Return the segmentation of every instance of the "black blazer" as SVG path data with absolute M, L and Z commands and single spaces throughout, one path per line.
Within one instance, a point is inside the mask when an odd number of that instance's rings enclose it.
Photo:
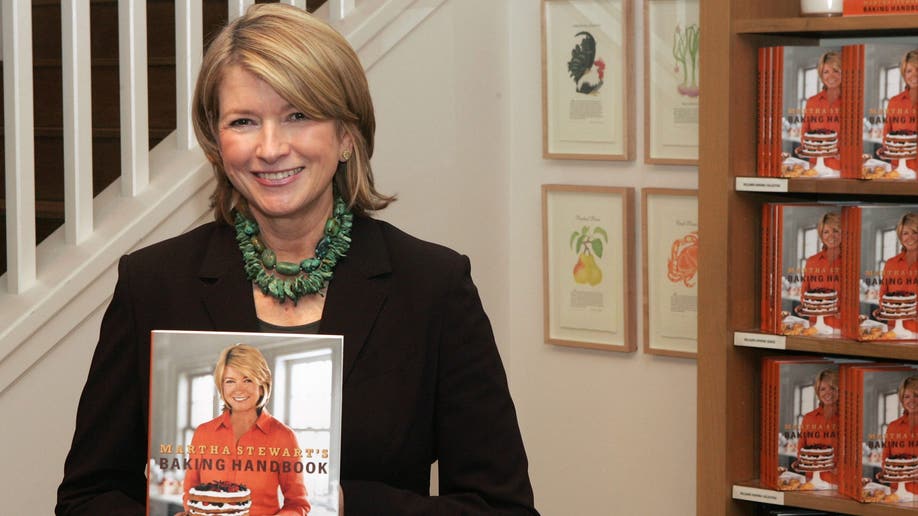
M 351 249 L 337 266 L 329 287 L 319 332 L 344 335 L 342 481 L 347 515 L 536 514 L 523 446 L 514 409 L 489 322 L 471 279 L 468 259 L 444 247 L 420 241 L 386 223 L 355 216 Z M 99 341 L 79 405 L 75 433 L 58 494 L 57 514 L 142 515 L 146 496 L 147 409 L 150 331 L 155 329 L 192 330 L 259 331 L 250 283 L 245 277 L 233 227 L 212 223 L 121 258 L 115 293 L 102 321 Z M 440 497 L 428 497 L 430 464 L 439 459 Z

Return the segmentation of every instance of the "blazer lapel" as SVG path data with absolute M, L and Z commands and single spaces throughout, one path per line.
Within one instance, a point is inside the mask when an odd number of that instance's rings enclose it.
M 344 349 L 343 378 L 346 382 L 373 327 L 388 294 L 391 265 L 382 234 L 377 222 L 365 217 L 355 217 L 351 235 L 352 244 L 345 258 L 338 263 L 328 289 L 320 329 L 323 334 L 344 335 Z
M 252 283 L 246 278 L 242 265 L 242 259 L 234 238 L 233 228 L 226 226 L 220 226 L 219 230 L 214 232 L 209 243 L 199 274 L 201 285 L 201 299 L 215 330 L 226 331 L 255 332 L 259 330 L 252 291 Z

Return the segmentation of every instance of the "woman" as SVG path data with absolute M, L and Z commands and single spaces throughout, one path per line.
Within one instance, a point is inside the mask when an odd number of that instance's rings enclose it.
M 887 135 L 892 132 L 907 131 L 911 133 L 918 131 L 918 50 L 913 50 L 906 53 L 900 61 L 900 72 L 905 84 L 904 90 L 890 99 L 887 105 L 885 120 L 883 128 L 883 142 L 887 141 Z M 918 159 L 913 158 L 906 160 L 907 167 L 912 170 L 918 170 Z
M 266 360 L 258 349 L 243 343 L 224 349 L 219 356 L 214 372 L 214 380 L 224 404 L 224 414 L 196 428 L 192 441 L 194 450 L 209 450 L 212 445 L 221 450 L 228 449 L 236 453 L 228 455 L 206 451 L 191 456 L 200 459 L 223 459 L 232 464 L 238 459 L 240 465 L 254 458 L 237 452 L 251 446 L 255 449 L 265 446 L 291 450 L 299 449 L 299 444 L 292 430 L 269 414 L 264 408 L 271 395 L 272 376 Z M 207 469 L 186 469 L 183 488 L 185 509 L 189 510 L 188 491 L 199 484 L 223 480 L 243 484 L 251 490 L 252 504 L 250 510 L 251 514 L 302 515 L 308 514 L 310 507 L 302 474 L 292 464 L 298 460 L 292 456 L 273 458 L 275 462 L 289 462 L 287 467 L 268 468 L 264 471 L 228 468 L 223 470 Z M 278 487 L 283 497 L 283 508 L 278 501 Z
M 885 435 L 885 444 L 882 457 L 884 466 L 888 457 L 906 456 L 918 457 L 918 447 L 913 445 L 918 439 L 918 376 L 911 376 L 904 379 L 899 386 L 898 391 L 899 402 L 903 410 L 903 415 L 888 424 Z M 906 483 L 907 492 L 918 493 L 918 482 L 910 481 Z M 899 488 L 898 483 L 890 483 L 890 489 L 894 492 Z
M 300 10 L 283 4 L 256 4 L 215 37 L 202 61 L 193 107 L 196 135 L 218 178 L 214 198 L 215 222 L 122 258 L 114 295 L 102 324 L 100 339 L 80 405 L 74 439 L 59 492 L 58 514 L 143 514 L 145 482 L 149 332 L 155 328 L 237 331 L 271 330 L 344 335 L 341 479 L 348 514 L 536 514 L 518 422 L 491 328 L 470 275 L 469 259 L 448 249 L 413 238 L 390 225 L 366 216 L 393 201 L 375 190 L 370 166 L 375 122 L 365 75 L 354 51 L 337 32 Z M 439 496 L 429 497 L 430 466 L 438 461 Z
M 804 110 L 804 115 L 801 127 L 801 139 L 806 140 L 808 134 L 819 132 L 833 132 L 836 136 L 836 142 L 840 126 L 841 104 L 842 60 L 840 53 L 833 51 L 827 51 L 819 58 L 817 66 L 818 74 L 823 87 L 817 94 L 807 99 Z M 840 163 L 837 155 L 824 158 L 824 163 L 835 177 L 840 176 Z M 816 164 L 816 158 L 810 157 L 811 166 Z
M 825 369 L 818 374 L 815 383 L 816 395 L 819 401 L 818 407 L 804 415 L 800 425 L 800 436 L 797 449 L 799 462 L 802 449 L 815 448 L 831 447 L 834 451 L 836 465 L 839 458 L 838 434 L 839 430 L 839 406 L 838 373 L 837 369 Z M 833 485 L 838 483 L 836 469 L 830 471 L 820 472 L 820 479 Z M 813 472 L 805 472 L 806 480 L 811 481 L 813 477 Z
M 840 216 L 838 212 L 826 212 L 820 219 L 817 225 L 817 232 L 823 247 L 820 251 L 806 259 L 801 287 L 801 296 L 802 300 L 809 293 L 828 290 L 836 292 L 836 307 L 838 302 L 837 294 L 840 290 L 841 260 L 841 244 L 842 236 Z M 837 310 L 831 314 L 823 317 L 823 321 L 829 327 L 840 332 L 840 323 Z M 811 325 L 816 322 L 816 317 L 811 315 L 810 319 Z M 830 334 L 837 334 L 835 330 Z
M 880 309 L 883 310 L 884 304 L 884 296 L 893 293 L 909 295 L 918 294 L 918 213 L 910 212 L 903 215 L 897 223 L 896 232 L 901 248 L 901 252 L 886 261 L 883 267 L 881 284 L 879 294 Z M 903 321 L 903 327 L 912 332 L 918 331 L 918 322 L 914 317 Z

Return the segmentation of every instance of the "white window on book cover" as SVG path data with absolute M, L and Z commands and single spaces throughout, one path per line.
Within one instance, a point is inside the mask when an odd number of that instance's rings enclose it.
M 320 449 L 328 449 L 330 445 L 331 431 L 331 384 L 332 366 L 330 350 L 320 350 L 311 352 L 278 356 L 275 361 L 275 391 L 278 395 L 271 412 L 280 419 L 285 419 L 301 443 L 307 442 Z M 307 476 L 305 480 L 308 492 L 320 495 L 327 494 L 328 484 L 315 482 L 313 478 Z
M 804 415 L 810 412 L 816 408 L 817 398 L 814 384 L 808 384 L 795 387 L 795 410 L 794 419 L 797 423 L 797 427 L 801 428 Z
M 880 246 L 877 253 L 879 259 L 875 270 L 882 270 L 887 260 L 899 254 L 899 249 L 898 238 L 895 227 L 890 228 L 880 229 L 877 232 L 877 240 Z
M 880 94 L 883 108 L 885 111 L 891 98 L 899 94 L 904 89 L 904 82 L 902 79 L 900 70 L 898 66 L 893 66 L 880 69 L 880 81 L 881 90 Z
M 821 249 L 821 243 L 818 235 L 817 226 L 800 227 L 798 238 L 799 242 L 797 247 L 798 251 L 797 261 L 801 271 L 805 270 L 806 262 L 807 257 L 817 254 Z

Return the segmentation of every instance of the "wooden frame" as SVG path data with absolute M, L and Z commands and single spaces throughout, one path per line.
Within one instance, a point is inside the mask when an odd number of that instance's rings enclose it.
M 645 353 L 680 357 L 695 358 L 697 354 L 697 326 L 698 306 L 697 302 L 698 256 L 698 207 L 697 190 L 646 188 L 642 190 L 642 238 L 643 348 Z
M 559 345 L 627 352 L 636 351 L 635 326 L 634 259 L 633 188 L 565 185 L 542 185 L 544 331 L 546 342 Z
M 698 164 L 699 68 L 699 0 L 644 0 L 643 16 L 644 30 L 644 157 L 645 163 L 694 165 Z
M 626 0 L 541 0 L 543 157 L 552 159 L 631 160 L 634 154 L 634 120 L 633 63 L 631 46 L 633 31 L 631 2 Z

